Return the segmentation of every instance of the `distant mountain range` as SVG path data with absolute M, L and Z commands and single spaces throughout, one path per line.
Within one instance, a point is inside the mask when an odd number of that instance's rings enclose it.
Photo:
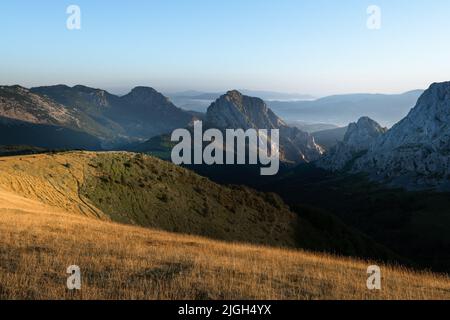
M 301 130 L 309 133 L 313 133 L 315 132 L 339 128 L 340 127 L 333 124 L 321 123 L 312 123 L 296 120 L 298 121 L 285 121 L 288 125 L 296 127 Z
M 310 100 L 315 99 L 313 96 L 304 94 L 292 93 L 288 93 L 272 91 L 256 90 L 240 89 L 236 91 L 238 91 L 245 95 L 259 97 L 262 99 L 267 100 Z M 185 92 L 168 93 L 167 96 L 171 98 L 173 97 L 188 98 L 202 100 L 215 100 L 227 92 L 213 92 L 191 91 L 183 91 Z
M 293 102 L 266 102 L 262 99 L 249 96 L 236 90 L 230 91 L 219 97 L 209 105 L 206 114 L 191 112 L 177 107 L 166 97 L 152 88 L 138 86 L 125 96 L 113 95 L 104 90 L 79 85 L 72 87 L 61 85 L 28 89 L 20 86 L 0 86 L 0 145 L 27 145 L 50 149 L 124 149 L 166 156 L 172 145 L 167 136 L 173 130 L 179 128 L 189 128 L 195 119 L 202 119 L 208 128 L 229 129 L 280 129 L 280 153 L 282 162 L 293 164 L 307 163 L 319 160 L 318 165 L 333 170 L 348 170 L 352 172 L 367 172 L 376 180 L 410 188 L 431 188 L 450 189 L 449 176 L 449 114 L 448 110 L 450 83 L 434 84 L 424 92 L 418 90 L 399 95 L 348 95 L 328 97 L 313 101 Z M 347 127 L 336 128 L 328 123 L 336 123 L 362 113 L 364 117 Z M 386 132 L 385 124 L 407 112 L 421 93 L 417 104 L 406 117 Z M 300 121 L 286 122 L 269 106 L 275 106 L 280 112 L 303 117 Z M 316 126 L 308 122 L 314 119 L 318 120 Z M 376 119 L 384 119 L 384 123 L 378 124 Z M 185 94 L 196 98 L 193 92 Z M 321 157 L 327 149 L 326 158 Z
M 311 101 L 269 101 L 268 104 L 272 110 L 287 121 L 300 121 L 312 123 L 327 123 L 339 126 L 345 126 L 350 123 L 363 116 L 367 116 L 379 122 L 384 126 L 391 126 L 406 116 L 409 111 L 415 104 L 418 98 L 423 92 L 423 90 L 416 90 L 401 94 L 395 94 L 391 95 L 383 94 L 352 94 L 331 96 Z
M 175 128 L 188 128 L 195 119 L 203 119 L 209 128 L 230 129 L 277 129 L 281 131 L 280 143 L 282 160 L 291 163 L 308 162 L 320 158 L 322 150 L 311 135 L 287 124 L 270 110 L 262 99 L 244 95 L 237 91 L 231 91 L 223 95 L 210 105 L 205 115 L 180 109 L 166 97 L 152 88 L 146 87 L 137 87 L 125 96 L 117 96 L 102 90 L 79 85 L 72 87 L 64 85 L 30 88 L 29 89 L 18 86 L 0 86 L 0 132 L 4 133 L 0 139 L 0 145 L 29 145 L 52 149 L 86 149 L 90 150 L 111 149 L 122 149 L 153 152 L 155 146 L 153 142 L 142 145 L 138 143 L 172 132 Z M 171 145 L 166 143 L 165 147 L 169 149 Z
M 227 92 L 212 92 L 190 91 L 183 91 L 185 92 L 172 93 L 166 94 L 174 103 L 181 108 L 187 110 L 193 110 L 199 112 L 206 112 L 209 105 Z M 239 89 L 238 91 L 247 96 L 258 97 L 264 100 L 271 101 L 269 100 L 290 101 L 311 100 L 315 99 L 313 96 L 309 95 L 293 93 L 286 93 L 271 91 L 253 90 Z
M 310 234 L 321 236 L 305 247 L 329 249 L 331 243 L 342 240 L 335 248 L 346 248 L 342 252 L 363 256 L 384 256 L 384 250 L 371 242 L 361 243 L 361 237 L 331 218 L 334 214 L 351 227 L 361 231 L 395 252 L 424 266 L 431 266 L 447 271 L 450 264 L 448 256 L 448 222 L 445 215 L 448 210 L 448 194 L 436 191 L 450 191 L 450 128 L 450 82 L 434 84 L 421 95 L 415 106 L 404 119 L 389 129 L 367 116 L 338 128 L 321 120 L 315 124 L 305 121 L 286 122 L 262 99 L 249 96 L 235 90 L 225 93 L 210 104 L 205 115 L 177 108 L 168 98 L 151 88 L 139 86 L 121 98 L 103 90 L 80 86 L 56 86 L 27 89 L 19 86 L 0 86 L 0 146 L 0 155 L 16 155 L 42 153 L 45 149 L 82 149 L 97 150 L 109 147 L 147 153 L 168 159 L 173 144 L 170 140 L 170 132 L 176 128 L 191 128 L 194 119 L 202 118 L 205 128 L 232 129 L 280 129 L 280 149 L 283 163 L 278 176 L 263 178 L 249 166 L 209 166 L 187 167 L 220 183 L 248 185 L 255 189 L 278 193 L 289 207 L 280 207 L 277 199 L 270 197 L 267 203 L 259 193 L 223 188 L 172 164 L 135 154 L 81 153 L 65 158 L 65 152 L 57 166 L 60 170 L 76 172 L 80 157 L 88 156 L 92 160 L 82 165 L 88 169 L 81 194 L 117 221 L 131 223 L 228 240 L 239 240 L 277 245 L 282 244 L 296 246 L 295 231 L 290 225 L 300 217 L 303 221 L 299 226 L 312 226 Z M 268 228 L 274 224 L 270 214 L 281 209 L 280 217 L 286 220 L 267 242 L 263 241 Z M 215 211 L 226 217 L 241 212 L 244 218 L 233 221 L 212 220 L 211 216 Z M 224 226 L 231 230 L 237 221 L 244 227 L 231 237 Z M 51 177 L 46 171 L 59 170 L 49 165 L 42 176 L 45 183 Z M 40 157 L 30 157 L 26 159 L 41 159 L 43 165 L 54 152 Z M 417 91 L 401 95 L 410 99 Z M 331 235 L 323 238 L 321 230 L 326 230 Z M 9 168 L 15 174 L 17 170 L 13 163 Z M 228 192 L 230 201 L 221 201 Z M 246 204 L 236 209 L 236 201 Z M 371 254 L 373 249 L 380 249 L 379 254 Z M 34 168 L 28 168 L 28 174 L 34 174 Z M 68 178 L 63 172 L 61 182 Z M 27 183 L 37 182 L 28 178 Z M 55 189 L 58 196 L 65 196 Z
M 289 123 L 296 123 L 310 125 L 325 124 L 343 127 L 361 117 L 367 116 L 376 120 L 384 126 L 390 127 L 402 119 L 415 104 L 418 98 L 424 90 L 415 90 L 400 94 L 346 94 L 329 96 L 317 99 L 310 95 L 290 94 L 266 91 L 239 90 L 243 95 L 258 97 L 266 101 L 269 107 L 279 116 Z M 206 112 L 209 105 L 225 93 L 217 93 L 194 91 L 167 94 L 173 103 L 182 109 L 200 112 Z M 298 127 L 303 130 L 308 131 L 304 128 Z

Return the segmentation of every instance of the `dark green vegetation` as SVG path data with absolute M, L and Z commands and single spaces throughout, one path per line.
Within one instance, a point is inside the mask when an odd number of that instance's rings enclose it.
M 175 232 L 205 236 L 216 239 L 279 246 L 295 247 L 361 257 L 375 257 L 386 260 L 394 257 L 389 251 L 360 234 L 348 228 L 336 219 L 326 214 L 307 207 L 296 208 L 300 214 L 296 214 L 290 210 L 278 196 L 272 193 L 261 193 L 246 187 L 222 186 L 215 183 L 190 171 L 161 160 L 152 157 L 127 153 L 107 153 L 98 155 L 90 165 L 91 171 L 82 189 L 83 195 L 116 221 Z
M 0 117 L 0 145 L 30 145 L 41 148 L 52 149 L 78 149 L 101 150 L 101 141 L 97 138 L 87 133 L 80 131 L 60 126 L 51 125 L 37 124 L 22 121 L 6 119 L 7 118 Z
M 21 145 L 5 145 L 7 146 L 0 145 L 0 156 L 4 157 L 6 156 L 25 155 L 38 154 L 48 152 L 46 149 L 37 147 Z
M 262 194 L 243 187 L 229 188 L 218 185 L 201 176 L 167 162 L 151 157 L 126 153 L 109 153 L 100 155 L 89 165 L 93 170 L 82 189 L 85 196 L 116 221 L 181 233 L 200 235 L 218 239 L 295 247 L 297 233 L 304 228 L 309 229 L 283 203 L 280 198 L 272 194 Z
M 142 143 L 138 143 L 126 146 L 125 149 L 128 151 L 139 152 L 154 156 L 160 159 L 167 160 L 169 161 L 171 158 L 171 152 L 173 148 L 177 143 L 171 141 L 170 135 L 158 135 Z

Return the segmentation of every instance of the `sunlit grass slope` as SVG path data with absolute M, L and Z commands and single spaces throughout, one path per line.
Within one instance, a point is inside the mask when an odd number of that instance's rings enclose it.
M 293 247 L 297 247 L 299 234 L 305 237 L 314 230 L 306 223 L 302 221 L 275 195 L 260 193 L 246 188 L 221 186 L 182 168 L 156 158 L 128 153 L 104 153 L 70 152 L 63 153 L 0 158 L 0 190 L 22 196 L 27 199 L 36 200 L 72 214 L 94 217 L 101 219 L 183 233 L 201 235 L 221 239 Z
M 450 281 L 448 277 L 427 273 L 418 273 L 399 268 L 383 266 L 383 289 L 379 292 L 369 292 L 366 287 L 366 262 L 276 247 L 298 247 L 310 238 L 320 240 L 320 232 L 293 213 L 275 195 L 259 193 L 245 188 L 231 188 L 218 185 L 189 171 L 150 157 L 127 153 L 98 153 L 72 152 L 64 153 L 9 157 L 0 159 L 0 299 L 60 299 L 73 298 L 96 299 L 309 299 L 450 298 Z M 74 264 L 82 267 L 83 287 L 79 294 L 74 295 L 66 291 L 66 268 Z M 228 241 L 221 242 L 209 238 Z
M 382 266 L 382 290 L 374 292 L 366 289 L 366 268 L 371 263 L 298 251 L 219 242 L 193 236 L 186 236 L 96 220 L 92 218 L 60 212 L 39 205 L 13 210 L 14 203 L 10 203 L 9 209 L 0 208 L 0 299 L 216 299 L 450 299 L 450 278 L 428 273 L 416 273 L 400 268 Z M 82 291 L 76 294 L 66 291 L 66 268 L 74 264 L 80 266 L 82 274 Z

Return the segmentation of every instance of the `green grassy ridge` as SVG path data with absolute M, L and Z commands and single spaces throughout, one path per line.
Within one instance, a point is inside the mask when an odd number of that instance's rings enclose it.
M 276 194 L 267 192 L 258 192 L 248 187 L 220 185 L 189 170 L 150 156 L 124 152 L 119 152 L 47 151 L 24 146 L 7 146 L 0 149 L 10 154 L 46 153 L 25 158 L 19 157 L 1 160 L 5 167 L 5 187 L 15 190 L 9 179 L 16 174 L 23 183 L 21 189 L 24 195 L 34 195 L 46 203 L 69 212 L 104 218 L 110 218 L 117 222 L 188 234 L 198 235 L 221 240 L 243 242 L 281 247 L 300 248 L 357 257 L 381 257 L 385 251 L 333 218 L 319 211 L 305 206 L 289 208 Z M 97 210 L 92 211 L 93 205 L 101 209 L 102 213 Z
M 269 193 L 260 193 L 244 187 L 224 187 L 194 173 L 170 163 L 145 155 L 126 153 L 104 153 L 99 155 L 89 164 L 91 172 L 81 189 L 81 193 L 115 221 L 181 233 L 199 235 L 222 240 L 290 247 L 298 247 L 299 239 L 317 231 L 289 210 L 279 197 Z
M 115 221 L 174 232 L 204 236 L 215 239 L 284 247 L 299 248 L 350 256 L 388 260 L 392 256 L 389 251 L 347 227 L 332 217 L 327 217 L 322 213 L 306 207 L 296 207 L 294 213 L 276 194 L 259 192 L 247 187 L 239 186 L 221 186 L 191 171 L 168 162 L 147 155 L 122 152 L 120 153 L 100 153 L 89 165 L 91 171 L 81 189 L 82 195 L 86 197 Z

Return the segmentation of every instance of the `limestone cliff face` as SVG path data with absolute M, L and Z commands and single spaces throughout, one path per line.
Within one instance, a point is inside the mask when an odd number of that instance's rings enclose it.
M 207 126 L 212 128 L 225 129 L 280 129 L 280 152 L 281 160 L 293 163 L 309 162 L 317 159 L 322 155 L 323 151 L 321 147 L 315 143 L 314 139 L 311 135 L 296 128 L 290 127 L 269 108 L 263 100 L 256 98 L 243 95 L 239 92 L 234 90 L 229 92 L 218 99 L 208 108 L 206 118 Z
M 388 181 L 396 185 L 401 185 L 413 189 L 436 188 L 450 190 L 450 82 L 433 84 L 419 99 L 416 105 L 407 116 L 373 144 L 367 154 L 355 162 L 354 169 L 368 172 L 377 179 Z
M 352 123 L 349 125 L 343 141 L 338 143 L 327 155 L 318 162 L 318 166 L 334 171 L 339 171 L 349 167 L 352 161 L 356 159 L 368 151 L 374 142 L 388 130 L 382 127 L 375 121 L 367 117 L 361 117 L 357 123 Z
M 219 128 L 238 128 L 247 129 L 251 128 L 270 129 L 274 129 L 287 125 L 269 109 L 263 100 L 243 95 L 237 91 L 229 91 L 228 93 L 222 96 L 212 104 L 207 111 L 207 121 Z
M 423 189 L 450 190 L 450 82 L 432 84 L 422 95 L 415 106 L 405 118 L 385 133 L 381 132 L 378 126 L 365 126 L 365 130 L 356 129 L 358 124 L 347 132 L 346 140 L 342 143 L 330 154 L 318 162 L 319 166 L 333 170 L 345 169 L 354 172 L 366 172 L 374 180 L 409 189 Z

